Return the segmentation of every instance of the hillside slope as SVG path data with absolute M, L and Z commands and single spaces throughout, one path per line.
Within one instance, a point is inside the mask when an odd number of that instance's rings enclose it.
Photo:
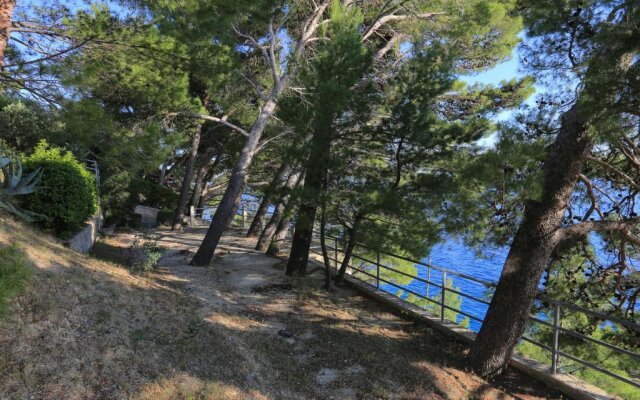
M 0 244 L 15 243 L 24 250 L 33 270 L 27 288 L 12 299 L 8 314 L 0 324 L 0 399 L 330 399 L 512 399 L 559 398 L 558 394 L 512 371 L 498 382 L 489 383 L 464 371 L 464 346 L 424 326 L 400 319 L 377 304 L 346 288 L 330 295 L 320 289 L 321 275 L 302 281 L 285 281 L 281 268 L 282 262 L 251 250 L 251 242 L 235 231 L 224 237 L 213 268 L 189 267 L 186 262 L 204 234 L 202 229 L 179 234 L 158 230 L 159 242 L 166 250 L 159 269 L 144 277 L 133 275 L 120 265 L 77 254 L 54 239 L 14 221 L 0 220 Z M 101 249 L 116 253 L 128 248 L 135 235 L 122 233 L 103 241 Z
M 25 399 L 154 398 L 163 378 L 171 378 L 175 387 L 164 390 L 171 398 L 171 391 L 179 392 L 179 386 L 199 386 L 201 382 L 207 382 L 206 391 L 214 398 L 242 398 L 246 394 L 236 388 L 247 374 L 242 363 L 238 362 L 242 358 L 219 332 L 203 323 L 197 312 L 197 303 L 192 298 L 153 279 L 137 277 L 122 267 L 73 252 L 54 239 L 12 220 L 4 218 L 0 223 L 0 244 L 14 243 L 24 250 L 34 270 L 26 289 L 11 301 L 9 314 L 0 325 L 0 399 Z

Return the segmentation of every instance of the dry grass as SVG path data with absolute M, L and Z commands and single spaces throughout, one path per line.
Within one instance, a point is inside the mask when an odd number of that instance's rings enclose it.
M 202 231 L 175 235 L 163 231 L 163 245 L 169 249 L 164 265 L 157 273 L 144 277 L 132 275 L 120 265 L 73 253 L 54 240 L 13 221 L 0 221 L 0 243 L 17 242 L 25 250 L 34 270 L 29 287 L 13 299 L 9 316 L 0 326 L 0 399 L 207 399 L 463 399 L 558 398 L 558 395 L 512 372 L 508 378 L 492 384 L 463 371 L 465 347 L 424 326 L 408 322 L 348 289 L 329 294 L 319 289 L 319 279 L 285 282 L 281 271 L 271 267 L 278 261 L 246 250 L 251 243 L 237 237 L 226 237 L 214 269 L 184 266 L 189 254 L 180 255 L 179 250 L 193 249 L 201 239 Z M 130 234 L 110 238 L 103 249 L 116 251 L 128 247 Z M 292 337 L 277 334 L 286 329 Z
M 74 253 L 52 239 L 12 221 L 3 220 L 0 224 L 0 244 L 15 241 L 26 251 L 28 258 L 35 267 L 30 286 L 13 300 L 10 314 L 0 326 L 0 399 L 72 399 L 149 398 L 156 395 L 159 387 L 166 387 L 170 398 L 181 398 L 178 393 L 193 382 L 223 382 L 216 390 L 220 393 L 232 393 L 242 382 L 247 373 L 239 355 L 220 332 L 204 322 L 197 312 L 197 302 L 179 291 L 159 284 L 155 280 L 134 276 L 120 266 Z M 175 380 L 175 388 L 169 384 Z

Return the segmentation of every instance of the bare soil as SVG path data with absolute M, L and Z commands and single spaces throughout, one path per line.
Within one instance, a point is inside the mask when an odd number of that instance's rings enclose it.
M 267 257 L 252 250 L 254 239 L 245 239 L 237 229 L 225 236 L 210 268 L 187 266 L 205 232 L 203 228 L 177 233 L 162 229 L 155 231 L 165 252 L 155 272 L 144 276 L 133 275 L 119 263 L 137 233 L 121 233 L 102 241 L 96 254 L 115 263 L 73 253 L 54 240 L 12 221 L 0 222 L 0 243 L 17 242 L 26 252 L 36 270 L 27 289 L 13 300 L 11 315 L 0 323 L 0 399 L 387 399 L 527 399 L 562 398 L 559 394 L 512 370 L 498 380 L 490 383 L 464 371 L 465 346 L 423 325 L 404 320 L 382 306 L 345 287 L 330 294 L 321 289 L 321 272 L 302 280 L 285 279 L 283 259 Z

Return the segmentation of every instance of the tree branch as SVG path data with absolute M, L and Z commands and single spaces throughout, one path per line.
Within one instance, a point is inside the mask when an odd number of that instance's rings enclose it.
M 175 112 L 166 114 L 166 118 L 180 117 L 184 117 L 196 119 L 201 119 L 216 122 L 228 127 L 246 137 L 250 134 L 245 130 L 241 128 L 236 125 L 231 123 L 226 120 L 226 117 L 220 118 L 202 114 L 195 113 L 181 112 Z
M 604 219 L 599 207 L 599 204 L 595 195 L 594 190 L 594 186 L 592 182 L 584 175 L 580 173 L 579 179 L 585 186 L 587 190 L 587 193 L 591 201 L 591 205 L 587 212 L 584 215 L 583 220 L 587 220 L 595 210 L 601 218 Z
M 430 12 L 432 13 L 427 13 L 411 15 L 396 15 L 392 14 L 383 16 L 379 18 L 366 30 L 362 40 L 365 41 L 369 39 L 377 30 L 387 23 L 394 21 L 402 21 L 415 18 L 418 19 L 427 20 L 432 19 L 438 16 L 446 14 L 443 12 Z
M 587 159 L 609 170 L 625 180 L 629 185 L 638 190 L 640 190 L 640 184 L 636 183 L 636 181 L 622 171 L 611 165 L 597 158 L 592 156 L 588 156 Z
M 640 218 L 632 218 L 632 219 L 609 221 L 586 221 L 563 228 L 558 231 L 558 243 L 563 242 L 573 241 L 585 236 L 591 232 L 616 232 L 620 233 L 630 242 L 636 244 L 640 244 L 640 239 L 634 237 L 631 231 L 632 227 L 640 223 Z
M 31 64 L 38 63 L 56 58 L 70 52 L 75 50 L 83 46 L 91 40 L 91 38 L 88 38 L 75 45 L 69 47 L 53 54 L 48 55 L 37 59 L 26 61 L 19 62 L 15 64 L 10 64 L 3 66 L 6 68 L 26 65 Z

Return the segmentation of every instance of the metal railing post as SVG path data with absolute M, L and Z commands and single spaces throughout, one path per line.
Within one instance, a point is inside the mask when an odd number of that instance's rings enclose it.
M 247 210 L 246 205 L 243 204 L 242 207 L 242 227 L 244 228 L 246 227 L 247 217 Z
M 377 253 L 376 268 L 376 288 L 379 289 L 380 285 L 380 251 L 378 250 L 375 252 Z
M 338 241 L 337 237 L 335 238 L 334 239 L 334 247 L 335 265 L 335 269 L 338 270 Z
M 425 297 L 429 298 L 429 293 L 430 285 L 429 283 L 431 279 L 431 269 L 428 265 L 427 268 L 427 277 L 426 290 Z
M 558 350 L 559 332 L 561 313 L 561 309 L 559 304 L 554 304 L 553 326 L 552 349 L 552 365 L 551 370 L 552 368 L 552 374 L 556 374 L 558 366 Z
M 442 280 L 441 301 L 441 322 L 445 322 L 445 310 L 446 290 L 446 285 L 447 275 L 445 271 L 442 271 Z

